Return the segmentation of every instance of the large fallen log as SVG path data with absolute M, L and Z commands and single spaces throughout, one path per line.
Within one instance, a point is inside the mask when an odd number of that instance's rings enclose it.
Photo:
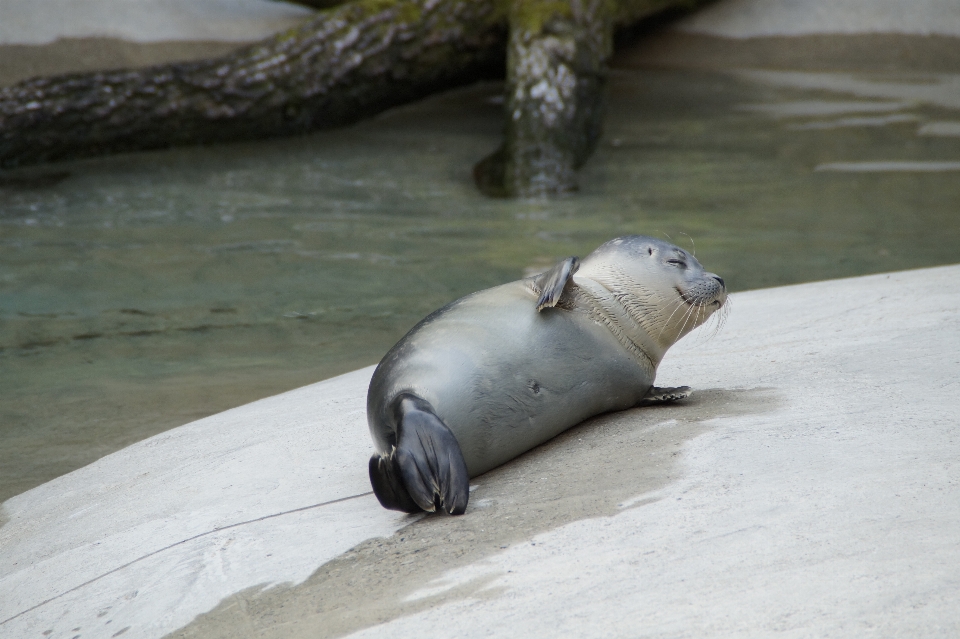
M 106 153 L 287 135 L 345 124 L 503 68 L 506 23 L 496 4 L 487 0 L 361 0 L 325 11 L 299 27 L 219 59 L 156 66 L 144 69 L 32 79 L 0 90 L 0 166 L 6 167 Z
M 298 27 L 218 59 L 162 65 L 143 69 L 33 79 L 0 89 L 0 169 L 107 153 L 282 136 L 343 125 L 443 89 L 502 74 L 506 58 L 508 23 L 522 23 L 522 29 L 513 28 L 510 68 L 521 68 L 533 54 L 553 56 L 554 77 L 572 60 L 533 41 L 572 23 L 589 55 L 574 54 L 574 59 L 590 59 L 573 70 L 583 77 L 568 125 L 574 126 L 574 165 L 581 165 L 599 132 L 602 72 L 614 23 L 627 24 L 671 5 L 689 4 L 698 0 L 517 0 L 512 11 L 508 0 L 357 0 L 325 10 Z M 516 166 L 537 153 L 514 153 L 513 172 L 521 176 L 508 184 L 502 180 L 486 191 L 528 195 L 521 184 L 523 175 L 540 175 Z M 524 77 L 527 88 L 506 101 L 508 109 L 535 112 L 543 103 L 533 104 L 530 70 L 509 77 Z M 545 131 L 527 125 L 526 150 Z M 568 191 L 572 182 L 564 177 L 560 187 L 536 190 L 543 193 Z M 508 125 L 506 150 L 519 147 L 508 142 L 520 130 Z M 338 0 L 303 0 L 310 5 L 329 6 Z

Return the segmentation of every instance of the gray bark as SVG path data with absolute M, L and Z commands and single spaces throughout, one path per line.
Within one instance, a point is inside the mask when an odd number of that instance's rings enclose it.
M 606 61 L 612 51 L 613 29 L 613 4 L 605 0 L 517 0 L 511 13 L 507 60 L 508 70 L 505 97 L 505 140 L 500 149 L 476 166 L 475 175 L 480 189 L 491 195 L 528 197 L 562 194 L 577 190 L 577 172 L 594 148 L 601 132 L 605 99 Z
M 593 151 L 602 131 L 606 92 L 607 60 L 612 52 L 614 27 L 625 25 L 670 6 L 693 6 L 698 0 L 513 0 L 509 21 L 504 141 L 497 150 L 474 167 L 474 177 L 478 187 L 488 195 L 502 197 L 533 197 L 565 194 L 577 190 L 579 169 Z

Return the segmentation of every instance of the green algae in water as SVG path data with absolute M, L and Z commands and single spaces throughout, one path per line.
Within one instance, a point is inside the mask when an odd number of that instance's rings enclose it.
M 946 124 L 960 122 L 960 99 L 904 100 L 894 95 L 853 93 L 786 74 L 770 78 L 693 71 L 615 70 L 605 138 L 582 173 L 580 194 L 552 201 L 487 200 L 472 186 L 470 167 L 498 145 L 502 123 L 498 84 L 484 84 L 432 98 L 349 128 L 298 139 L 112 157 L 7 174 L 0 185 L 0 499 L 4 499 L 152 434 L 233 406 L 371 364 L 424 315 L 461 295 L 523 276 L 567 255 L 584 255 L 608 238 L 627 233 L 657 234 L 694 250 L 706 267 L 722 275 L 733 291 L 960 261 L 960 174 L 956 171 L 834 171 L 830 164 L 883 162 L 946 163 L 960 161 L 960 140 Z M 888 75 L 873 84 L 900 85 Z

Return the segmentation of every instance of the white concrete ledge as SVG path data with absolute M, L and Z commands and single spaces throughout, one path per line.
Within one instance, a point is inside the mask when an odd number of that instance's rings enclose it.
M 0 44 L 48 44 L 60 38 L 115 38 L 141 43 L 184 40 L 242 42 L 261 39 L 292 26 L 313 14 L 309 8 L 271 0 L 3 0 L 0 4 Z
M 620 512 L 584 520 L 571 511 L 566 524 L 526 536 L 467 564 L 448 563 L 449 570 L 396 599 L 401 613 L 359 635 L 405 637 L 433 628 L 432 636 L 770 636 L 957 636 L 960 631 L 960 433 L 960 265 L 734 294 L 729 324 L 711 340 L 691 335 L 666 356 L 659 382 L 691 384 L 704 397 L 698 405 L 663 413 L 642 409 L 602 418 L 577 437 L 619 423 L 669 435 L 686 411 L 708 414 L 698 436 L 677 447 L 679 470 L 664 468 L 659 488 L 622 499 Z M 282 602 L 321 565 L 369 538 L 388 535 L 419 520 L 383 510 L 367 492 L 366 459 L 372 451 L 363 406 L 369 368 L 207 418 L 143 441 L 8 501 L 0 534 L 0 636 L 109 637 L 126 627 L 134 637 L 161 637 L 251 586 L 287 583 L 273 595 Z M 598 464 L 621 465 L 627 453 L 642 461 L 646 452 L 598 436 L 583 450 L 572 436 L 513 463 L 557 466 L 558 491 L 588 486 Z M 542 488 L 525 483 L 513 495 L 549 519 L 564 503 L 548 501 Z M 489 516 L 497 504 L 477 499 L 465 517 L 443 522 L 450 531 Z M 244 622 L 268 636 L 302 636 L 257 618 Z M 761 397 L 750 405 L 720 391 L 739 391 Z M 411 548 L 400 570 L 413 570 L 420 556 Z M 323 624 L 323 615 L 308 617 L 299 627 L 309 637 L 310 623 Z M 660 471 L 628 463 L 622 473 Z M 495 471 L 480 488 L 504 481 Z
M 892 33 L 914 35 L 945 35 L 960 36 L 960 11 L 954 0 L 723 0 L 707 7 L 679 23 L 676 28 L 685 32 L 734 38 L 836 34 Z
M 303 580 L 318 566 L 372 535 L 389 535 L 410 517 L 383 510 L 371 494 L 365 467 L 372 449 L 365 418 L 365 394 L 372 367 L 228 411 L 157 435 L 5 502 L 2 513 L 9 521 L 0 531 L 0 636 L 27 637 L 61 625 L 65 613 L 69 615 L 68 627 L 84 627 L 83 637 L 108 637 L 126 626 L 134 626 L 138 637 L 158 637 L 186 623 L 237 590 L 257 584 Z M 107 628 L 98 614 L 109 609 L 112 622 Z

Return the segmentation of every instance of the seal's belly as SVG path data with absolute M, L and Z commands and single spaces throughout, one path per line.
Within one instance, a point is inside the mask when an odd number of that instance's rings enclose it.
M 557 309 L 536 312 L 533 294 L 519 281 L 466 297 L 414 329 L 382 362 L 371 383 L 382 391 L 386 408 L 397 394 L 410 391 L 431 403 L 437 414 L 457 437 L 471 477 L 496 467 L 593 415 L 636 405 L 653 382 L 649 373 L 604 329 L 582 312 Z

